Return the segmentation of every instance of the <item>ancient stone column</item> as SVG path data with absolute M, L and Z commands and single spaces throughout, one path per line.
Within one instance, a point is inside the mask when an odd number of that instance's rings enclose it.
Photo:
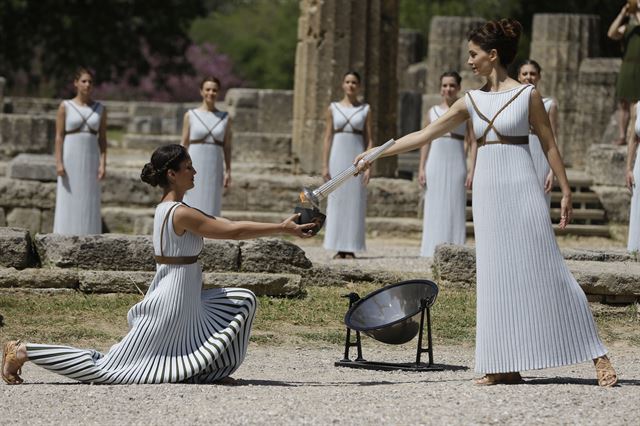
M 577 89 L 575 96 L 576 110 L 570 136 L 564 143 L 564 161 L 576 168 L 584 168 L 589 148 L 594 144 L 600 143 L 602 136 L 616 107 L 616 98 L 612 95 L 615 91 L 615 85 L 621 62 L 620 58 L 587 58 L 582 61 L 579 70 Z
M 428 47 L 426 94 L 439 93 L 439 77 L 444 71 L 454 70 L 463 75 L 463 88 L 478 88 L 478 79 L 473 77 L 468 70 L 467 61 L 468 56 L 467 35 L 469 31 L 484 23 L 484 19 L 478 17 L 436 16 L 431 20 Z
M 0 76 L 0 113 L 3 113 L 4 109 L 4 88 L 6 83 L 6 79 L 5 78 Z
M 364 100 L 371 105 L 372 130 L 374 143 L 378 145 L 395 136 L 397 93 L 396 65 L 398 30 L 398 0 L 374 0 L 366 2 L 354 0 L 343 1 L 333 0 L 300 0 L 301 15 L 299 19 L 294 88 L 293 134 L 292 150 L 297 173 L 320 173 L 322 165 L 322 146 L 326 112 L 330 102 L 340 99 L 342 95 L 341 85 L 343 74 L 350 69 L 358 71 L 363 78 L 362 93 Z M 388 176 L 395 174 L 395 158 L 377 160 L 374 167 L 374 174 Z
M 557 99 L 559 111 L 559 125 L 558 144 L 563 154 L 568 141 L 572 138 L 571 131 L 578 105 L 575 94 L 577 90 L 578 80 L 578 72 L 582 61 L 587 58 L 598 56 L 600 48 L 599 33 L 600 18 L 596 15 L 564 14 L 534 14 L 530 57 L 538 62 L 543 69 L 541 82 L 538 87 L 543 96 L 552 96 Z

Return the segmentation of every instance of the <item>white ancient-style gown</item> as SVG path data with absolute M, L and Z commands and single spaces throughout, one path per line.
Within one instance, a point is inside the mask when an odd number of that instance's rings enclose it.
M 529 145 L 531 154 L 538 179 L 544 189 L 544 187 L 546 178 L 550 171 L 550 166 L 542 148 L 541 143 L 536 133 L 530 132 L 529 137 Z M 543 102 L 545 109 L 548 115 L 551 108 L 556 102 L 553 98 L 548 97 L 543 99 Z M 545 197 L 548 207 L 550 207 L 550 203 L 551 193 L 545 193 Z
M 526 85 L 499 92 L 470 91 L 464 96 L 479 146 L 474 178 L 473 199 L 473 213 L 476 245 L 477 287 L 476 371 L 484 374 L 513 372 L 559 366 L 591 360 L 605 354 L 606 350 L 598 337 L 596 327 L 584 293 L 567 267 L 556 241 L 542 187 L 539 183 L 528 146 L 530 96 L 533 86 Z M 493 126 L 489 127 L 487 123 L 495 118 Z
M 635 184 L 632 190 L 632 193 L 630 209 L 628 242 L 627 248 L 629 252 L 640 251 L 640 196 L 638 192 L 640 189 L 640 158 L 638 154 L 640 154 L 640 148 L 636 152 L 635 165 L 634 163 L 633 173 Z M 637 103 L 636 110 L 635 135 L 640 138 L 640 102 Z
M 98 133 L 104 108 L 102 104 L 95 102 L 90 106 L 77 105 L 73 100 L 68 100 L 64 102 L 65 114 L 65 134 L 62 148 L 65 176 L 57 178 L 56 202 L 53 232 L 57 234 L 72 235 L 98 234 L 102 232 L 101 211 L 101 188 L 98 178 L 98 173 L 100 158 L 100 152 L 98 140 Z
M 326 214 L 326 228 L 324 242 L 324 248 L 328 250 L 347 252 L 357 252 L 366 250 L 365 239 L 365 222 L 367 199 L 367 192 L 362 176 L 358 176 L 347 181 L 340 187 L 329 195 Z M 330 106 L 333 121 L 334 131 L 329 162 L 329 170 L 332 177 L 336 175 L 352 165 L 354 158 L 365 150 L 364 134 L 366 119 L 369 112 L 369 104 L 364 104 L 354 107 L 347 107 L 334 102 Z
M 451 132 L 431 142 L 429 153 L 425 166 L 426 180 L 426 187 L 424 203 L 423 228 L 421 251 L 421 256 L 432 257 L 437 245 L 443 243 L 464 244 L 466 235 L 466 190 L 465 186 L 466 172 L 466 166 L 464 148 L 464 137 L 467 123 L 463 123 Z M 447 111 L 438 106 L 434 106 L 429 111 L 430 122 L 434 122 Z
M 105 354 L 89 349 L 78 349 L 59 345 L 27 344 L 27 353 L 30 361 L 51 371 L 76 380 L 89 383 L 122 384 L 184 382 L 207 383 L 217 381 L 232 374 L 242 363 L 246 354 L 257 302 L 253 293 L 247 289 L 235 288 L 202 290 L 202 269 L 195 261 L 203 246 L 203 239 L 187 231 L 180 236 L 174 232 L 173 215 L 180 202 L 165 202 L 158 205 L 155 212 L 153 242 L 157 263 L 156 274 L 143 300 L 132 307 L 128 314 L 129 333 Z
M 194 187 L 185 194 L 184 203 L 201 210 L 211 216 L 220 216 L 224 177 L 224 153 L 223 149 L 228 118 L 228 113 L 219 111 L 214 112 L 191 109 L 189 113 L 190 138 L 189 151 L 193 166 L 197 172 L 195 176 Z

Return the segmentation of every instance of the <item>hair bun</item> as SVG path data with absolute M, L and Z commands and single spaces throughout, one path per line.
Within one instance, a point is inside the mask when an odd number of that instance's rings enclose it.
M 519 21 L 511 18 L 503 18 L 498 21 L 498 25 L 499 24 L 505 36 L 509 38 L 515 39 L 519 39 L 522 33 L 523 28 Z
M 152 164 L 149 162 L 144 165 L 140 177 L 142 181 L 155 187 L 159 184 L 158 177 L 158 172 Z

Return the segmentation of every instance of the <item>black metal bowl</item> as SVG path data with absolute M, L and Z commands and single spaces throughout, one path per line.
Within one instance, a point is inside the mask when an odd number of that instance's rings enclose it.
M 300 216 L 294 221 L 298 224 L 316 223 L 316 226 L 310 229 L 311 234 L 314 235 L 318 233 L 321 229 L 327 217 L 316 208 L 307 208 L 298 206 L 294 208 L 294 213 L 300 213 Z
M 401 344 L 409 342 L 418 334 L 420 326 L 421 301 L 425 299 L 425 307 L 430 307 L 434 303 L 438 293 L 438 287 L 434 282 L 427 280 L 408 280 L 385 287 L 375 291 L 354 303 L 345 315 L 345 324 L 351 329 L 359 331 L 381 342 L 391 344 Z

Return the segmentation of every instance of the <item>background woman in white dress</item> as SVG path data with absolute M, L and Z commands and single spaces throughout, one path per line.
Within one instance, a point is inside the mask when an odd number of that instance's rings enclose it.
M 630 210 L 628 242 L 627 248 L 629 252 L 640 251 L 640 196 L 636 188 L 636 182 L 640 181 L 640 161 L 638 161 L 638 144 L 640 141 L 640 101 L 636 105 L 635 139 L 628 145 L 628 151 L 626 179 L 626 183 L 628 188 L 632 194 Z
M 545 192 L 545 198 L 549 207 L 554 177 L 538 137 L 532 129 L 529 138 L 529 145 L 531 154 L 538 179 Z M 537 89 L 538 84 L 542 77 L 542 70 L 539 64 L 535 60 L 527 59 L 520 66 L 518 72 L 518 80 L 524 84 L 531 84 Z M 543 104 L 548 115 L 551 127 L 554 137 L 557 137 L 558 125 L 558 108 L 557 103 L 552 97 L 543 97 Z
M 166 145 L 157 149 L 142 170 L 141 179 L 153 186 L 161 186 L 165 192 L 155 212 L 153 242 L 157 269 L 156 274 L 143 300 L 132 307 L 128 314 L 130 332 L 106 353 L 57 345 L 36 344 L 17 341 L 5 342 L 1 377 L 9 384 L 23 383 L 19 370 L 27 360 L 51 371 L 82 382 L 112 384 L 164 383 L 175 382 L 210 383 L 225 379 L 237 369 L 244 360 L 257 303 L 255 296 L 251 291 L 240 288 L 222 288 L 202 290 L 202 270 L 196 259 L 203 246 L 203 238 L 246 239 L 278 234 L 286 234 L 304 238 L 312 236 L 306 232 L 315 224 L 296 225 L 294 214 L 281 223 L 235 222 L 209 216 L 182 203 L 183 194 L 193 187 L 196 172 L 185 148 L 179 145 Z
M 323 178 L 327 180 L 350 166 L 354 156 L 374 146 L 371 136 L 370 109 L 368 104 L 359 101 L 358 97 L 361 80 L 358 72 L 350 71 L 343 76 L 342 88 L 345 93 L 341 101 L 331 103 L 327 111 L 323 150 Z M 355 252 L 366 250 L 365 239 L 365 222 L 367 199 L 366 186 L 369 180 L 369 170 L 360 177 L 349 180 L 328 196 L 324 244 L 325 249 L 338 252 L 333 258 L 355 258 Z
M 76 95 L 73 99 L 62 101 L 57 111 L 56 122 L 55 157 L 56 161 L 57 181 L 56 203 L 53 232 L 58 234 L 73 235 L 98 234 L 102 232 L 100 208 L 101 192 L 99 181 L 104 178 L 106 170 L 106 155 L 107 141 L 106 134 L 107 112 L 102 104 L 92 99 L 93 75 L 87 68 L 79 68 L 76 72 L 74 82 Z
M 455 129 L 421 148 L 418 179 L 421 186 L 426 188 L 424 199 L 423 230 L 420 256 L 433 257 L 436 245 L 444 243 L 464 245 L 466 234 L 466 189 L 471 187 L 477 144 L 470 142 L 468 123 L 463 123 Z M 433 122 L 443 115 L 458 98 L 462 79 L 456 71 L 447 71 L 440 76 L 440 93 L 443 101 L 429 110 L 426 124 Z M 465 157 L 466 149 L 471 149 L 470 169 L 468 175 Z
M 586 297 L 565 263 L 556 241 L 542 189 L 537 180 L 528 144 L 528 133 L 531 125 L 538 136 L 562 191 L 560 228 L 564 228 L 570 221 L 572 210 L 571 193 L 565 170 L 540 94 L 530 85 L 522 85 L 509 77 L 506 68 L 515 57 L 522 28 L 519 22 L 511 19 L 488 22 L 469 33 L 469 63 L 474 73 L 486 77 L 486 83 L 481 89 L 468 92 L 464 98 L 457 101 L 440 119 L 423 129 L 400 138 L 383 156 L 393 155 L 418 148 L 471 119 L 479 148 L 473 182 L 473 210 L 476 246 L 477 288 L 476 371 L 485 375 L 476 384 L 485 385 L 522 383 L 520 371 L 553 367 L 594 360 L 599 386 L 613 386 L 618 379 L 598 335 Z M 368 164 L 359 167 L 362 171 Z
M 202 104 L 198 108 L 187 111 L 184 116 L 181 144 L 187 148 L 193 161 L 194 166 L 199 172 L 196 178 L 195 188 L 187 192 L 184 200 L 186 204 L 195 207 L 212 216 L 220 216 L 223 187 L 227 189 L 231 182 L 231 120 L 228 114 L 217 109 L 215 104 L 220 87 L 220 82 L 216 77 L 208 76 L 201 83 Z

